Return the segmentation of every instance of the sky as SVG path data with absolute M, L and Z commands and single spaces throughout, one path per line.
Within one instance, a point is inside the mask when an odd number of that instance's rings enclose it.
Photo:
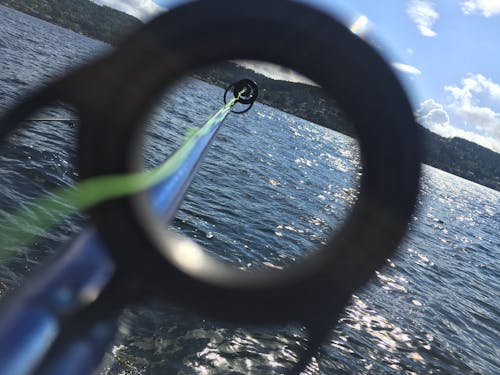
M 443 136 L 464 138 L 500 153 L 500 0 L 299 0 L 333 12 L 356 34 L 375 45 L 397 73 L 408 93 L 417 119 L 422 125 Z M 163 11 L 188 0 L 93 0 L 97 3 L 114 7 L 146 21 Z M 275 78 L 292 78 L 282 76 L 283 72 L 275 71 Z M 273 75 L 272 69 L 267 69 L 266 74 Z

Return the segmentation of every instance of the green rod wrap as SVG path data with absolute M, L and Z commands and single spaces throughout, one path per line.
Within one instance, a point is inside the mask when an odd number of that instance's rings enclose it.
M 163 163 L 153 169 L 125 175 L 109 175 L 90 178 L 69 187 L 58 188 L 39 198 L 33 200 L 27 205 L 0 219 L 0 228 L 2 228 L 2 238 L 0 244 L 0 261 L 8 260 L 13 254 L 18 252 L 24 247 L 31 245 L 40 234 L 50 229 L 58 222 L 67 218 L 71 215 L 89 208 L 108 200 L 124 197 L 150 188 L 164 180 L 176 172 L 186 159 L 196 144 L 198 138 L 208 133 L 214 125 L 224 120 L 232 108 L 238 101 L 240 93 L 212 116 L 202 127 L 194 132 L 188 132 L 185 142 Z

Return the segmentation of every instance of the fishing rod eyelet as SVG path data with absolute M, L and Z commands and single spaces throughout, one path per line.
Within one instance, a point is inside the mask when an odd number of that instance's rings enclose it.
M 184 269 L 176 257 L 186 245 L 165 234 L 165 228 L 154 215 L 147 192 L 108 201 L 90 210 L 92 220 L 122 275 L 131 275 L 142 282 L 147 291 L 155 287 L 154 296 L 213 319 L 244 324 L 276 324 L 319 320 L 311 312 L 321 312 L 325 327 L 316 325 L 316 332 L 328 332 L 351 294 L 360 288 L 393 254 L 406 231 L 417 198 L 420 174 L 420 153 L 419 134 L 407 96 L 391 68 L 375 50 L 332 16 L 301 2 L 285 0 L 254 0 L 250 2 L 235 2 L 231 0 L 199 0 L 174 8 L 153 20 L 124 42 L 109 56 L 87 69 L 92 75 L 80 77 L 74 90 L 87 101 L 100 100 L 92 113 L 82 113 L 82 122 L 79 128 L 79 170 L 82 178 L 138 172 L 139 168 L 138 135 L 144 131 L 145 121 L 162 93 L 180 79 L 198 70 L 222 61 L 253 60 L 278 64 L 294 70 L 318 84 L 337 104 L 354 126 L 360 144 L 362 173 L 358 199 L 345 220 L 318 253 L 289 269 L 264 274 L 232 269 L 216 262 L 202 270 Z M 109 76 L 104 92 L 85 90 L 88 80 Z M 225 95 L 238 93 L 235 84 L 226 89 Z M 244 94 L 243 101 L 257 94 L 255 90 Z M 251 28 L 238 27 L 248 23 L 256 24 Z
M 362 173 L 358 199 L 346 219 L 317 254 L 284 271 L 246 272 L 212 260 L 193 244 L 168 235 L 152 210 L 147 192 L 108 200 L 88 210 L 92 220 L 116 267 L 115 281 L 109 295 L 128 297 L 131 304 L 142 298 L 153 296 L 213 319 L 241 324 L 280 324 L 294 322 L 309 323 L 317 344 L 333 326 L 351 294 L 360 288 L 394 253 L 405 233 L 414 210 L 420 179 L 420 137 L 407 96 L 391 68 L 377 52 L 332 16 L 302 2 L 286 0 L 254 0 L 250 2 L 236 2 L 232 0 L 198 0 L 172 9 L 142 27 L 107 56 L 88 65 L 64 79 L 64 84 L 52 85 L 48 93 L 26 102 L 0 122 L 0 140 L 9 134 L 26 114 L 62 93 L 79 109 L 78 169 L 81 179 L 138 172 L 138 137 L 161 94 L 182 77 L 218 62 L 230 60 L 254 60 L 274 63 L 295 70 L 318 84 L 335 100 L 354 126 L 360 144 Z M 230 89 L 240 104 L 251 107 L 259 94 L 255 84 L 239 81 L 226 89 L 225 102 Z M 105 305 L 106 313 L 116 313 L 117 306 Z M 178 256 L 188 253 L 189 263 Z M 253 24 L 252 28 L 241 28 L 241 24 Z
M 231 110 L 232 113 L 240 114 L 248 112 L 252 107 L 258 97 L 259 90 L 257 84 L 253 80 L 249 79 L 243 79 L 239 81 L 234 83 L 233 83 L 226 88 L 224 95 L 224 103 L 227 104 L 228 102 L 227 96 L 230 91 L 239 104 L 249 105 L 244 109 L 240 111 Z
M 141 168 L 138 137 L 144 129 L 145 121 L 162 93 L 183 77 L 202 68 L 227 60 L 252 60 L 274 63 L 294 70 L 320 85 L 343 111 L 354 126 L 360 144 L 362 173 L 358 199 L 346 219 L 317 254 L 293 268 L 267 278 L 265 287 L 259 277 L 238 269 L 235 276 L 217 264 L 201 276 L 188 274 L 163 255 L 175 246 L 164 237 L 164 226 L 154 225 L 157 219 L 150 208 L 147 192 L 108 201 L 90 210 L 92 220 L 118 267 L 125 274 L 143 275 L 146 283 L 155 275 L 162 298 L 216 319 L 253 323 L 296 321 L 312 308 L 333 309 L 346 302 L 343 298 L 329 300 L 328 291 L 336 290 L 340 296 L 349 295 L 363 285 L 394 251 L 405 233 L 414 208 L 419 185 L 420 165 L 419 135 L 407 96 L 391 68 L 376 51 L 332 16 L 300 2 L 284 0 L 258 0 L 240 3 L 229 0 L 199 0 L 174 8 L 146 25 L 121 45 L 109 56 L 87 70 L 101 77 L 110 72 L 109 93 L 95 112 L 82 117 L 79 138 L 79 166 L 81 178 L 137 172 Z M 227 34 L 228 23 L 236 25 L 250 21 L 258 23 L 255 28 L 230 27 L 233 31 Z M 302 312 L 294 302 L 297 297 L 307 301 Z M 225 300 L 224 309 L 206 301 Z M 202 14 L 210 15 L 193 24 L 192 19 Z M 92 77 L 78 80 L 77 90 Z M 282 32 L 283 28 L 294 33 L 294 39 Z M 226 9 L 224 13 L 213 13 L 214 8 Z M 143 93 L 137 96 L 138 81 Z M 84 90 L 78 90 L 79 95 L 90 95 Z M 257 313 L 252 306 L 263 306 Z M 122 95 L 114 95 L 119 89 Z

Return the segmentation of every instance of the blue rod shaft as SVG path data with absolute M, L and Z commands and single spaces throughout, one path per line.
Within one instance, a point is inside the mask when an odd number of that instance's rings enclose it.
M 218 112 L 205 124 L 204 129 L 199 131 L 203 135 L 197 137 L 196 144 L 194 148 L 187 158 L 174 174 L 157 185 L 150 190 L 152 206 L 155 213 L 165 221 L 170 222 L 174 218 L 177 211 L 193 178 L 212 142 L 229 112 L 231 108 L 227 106 Z
M 68 247 L 26 280 L 23 286 L 13 295 L 2 303 L 0 310 L 0 374 L 22 375 L 34 372 L 45 374 L 68 373 L 76 375 L 88 375 L 99 365 L 105 352 L 113 340 L 116 329 L 116 320 L 104 320 L 96 323 L 84 337 L 76 338 L 55 353 L 51 352 L 50 357 L 46 359 L 47 354 L 61 332 L 61 317 L 90 303 L 100 292 L 111 278 L 114 270 L 113 262 L 99 237 L 94 229 L 90 228 L 70 243 Z M 202 160 L 225 118 L 230 111 L 230 107 L 225 107 L 210 119 L 196 135 L 196 144 L 187 158 L 173 175 L 150 189 L 151 208 L 163 221 L 171 222 Z

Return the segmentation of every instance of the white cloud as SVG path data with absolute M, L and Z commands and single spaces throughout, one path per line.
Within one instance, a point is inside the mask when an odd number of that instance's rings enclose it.
M 500 142 L 490 137 L 486 136 L 473 132 L 457 128 L 448 123 L 438 123 L 428 126 L 430 130 L 444 137 L 449 138 L 459 137 L 473 142 L 498 153 L 500 153 Z
M 450 123 L 450 118 L 443 105 L 431 99 L 425 100 L 427 101 L 422 102 L 420 107 L 415 114 L 418 121 L 435 133 L 447 138 L 459 137 L 470 141 L 500 153 L 500 139 L 470 131 L 463 130 L 454 126 Z
M 447 112 L 445 111 L 444 106 L 437 102 L 432 99 L 428 99 L 421 103 L 420 107 L 415 113 L 418 120 L 422 122 L 424 125 L 433 124 L 440 124 L 449 123 L 450 120 Z
M 434 24 L 439 18 L 439 13 L 435 9 L 435 5 L 432 1 L 424 0 L 411 0 L 407 8 L 407 13 L 410 18 L 416 25 L 420 32 L 423 36 L 432 37 L 436 36 L 437 34 L 432 28 Z
M 481 14 L 486 17 L 490 17 L 491 16 L 500 14 L 500 0 L 468 0 L 462 2 L 462 6 L 461 8 L 464 14 L 468 15 L 475 14 Z
M 500 114 L 490 107 L 480 104 L 487 99 L 496 107 L 500 108 L 500 85 L 487 78 L 480 74 L 470 75 L 462 80 L 460 86 L 446 86 L 445 90 L 451 94 L 452 98 L 449 108 L 462 118 L 467 124 L 484 133 L 491 136 L 495 139 L 500 142 Z
M 395 62 L 391 64 L 393 67 L 402 72 L 412 75 L 420 75 L 422 72 L 417 68 L 413 66 L 406 64 Z
M 96 4 L 108 6 L 114 8 L 138 18 L 144 21 L 146 21 L 164 11 L 165 9 L 156 4 L 153 0 L 93 0 Z
M 470 74 L 457 85 L 444 87 L 452 95 L 446 107 L 432 99 L 422 102 L 415 114 L 419 122 L 427 127 L 432 131 L 446 137 L 460 137 L 476 143 L 500 153 L 500 113 L 496 112 L 494 108 L 500 108 L 500 85 L 480 74 Z M 461 120 L 474 130 L 469 131 L 459 128 L 451 124 L 450 113 L 454 115 L 457 120 Z M 491 106 L 483 105 L 484 101 L 489 101 Z

